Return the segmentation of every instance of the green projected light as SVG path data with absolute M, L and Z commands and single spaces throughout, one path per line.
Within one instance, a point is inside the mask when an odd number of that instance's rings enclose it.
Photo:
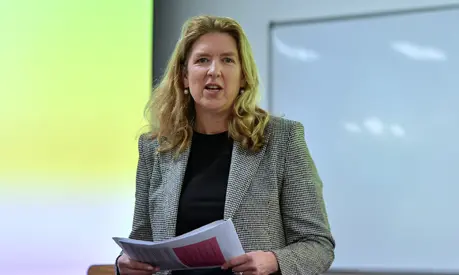
M 134 172 L 137 159 L 137 144 L 135 140 L 143 124 L 143 109 L 147 99 L 151 81 L 152 25 L 152 1 L 74 0 L 21 1 L 3 0 L 0 4 L 0 152 L 0 178 L 11 180 L 21 179 L 21 188 L 25 188 L 23 179 L 29 177 L 45 179 L 62 178 L 116 178 Z M 41 182 L 40 189 L 47 188 Z
M 10 236 L 1 244 L 12 249 L 0 255 L 1 274 L 33 274 L 40 275 L 65 274 L 70 275 L 85 274 L 92 264 L 112 264 L 120 251 L 110 237 L 128 235 L 131 229 L 133 196 L 135 189 L 135 178 L 138 155 L 136 139 L 146 124 L 143 118 L 143 111 L 151 89 L 153 1 L 139 0 L 0 0 L 0 216 L 9 224 L 0 228 L 0 236 Z

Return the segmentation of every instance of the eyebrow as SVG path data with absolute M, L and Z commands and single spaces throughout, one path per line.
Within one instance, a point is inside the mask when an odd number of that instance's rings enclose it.
M 231 52 L 225 52 L 221 55 L 224 56 L 236 56 L 238 55 L 234 52 L 230 51 Z
M 228 56 L 235 57 L 238 55 L 235 52 L 231 51 L 227 52 L 225 52 L 220 55 L 222 56 L 226 56 L 226 57 Z M 197 52 L 196 54 L 195 52 L 195 57 L 210 56 L 211 54 L 204 52 Z

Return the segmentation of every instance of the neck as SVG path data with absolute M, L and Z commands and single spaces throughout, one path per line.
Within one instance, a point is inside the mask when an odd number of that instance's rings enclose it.
M 205 134 L 215 134 L 224 132 L 228 130 L 228 114 L 222 114 L 208 113 L 196 112 L 195 130 L 200 133 Z

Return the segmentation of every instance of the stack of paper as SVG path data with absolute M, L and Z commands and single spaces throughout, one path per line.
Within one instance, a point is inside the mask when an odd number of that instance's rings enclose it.
M 156 242 L 136 240 L 125 238 L 114 237 L 113 239 L 130 258 L 134 260 L 150 264 L 164 270 L 171 270 L 209 268 L 219 267 L 227 261 L 234 257 L 239 256 L 245 253 L 243 249 L 233 224 L 231 220 L 220 220 L 204 226 L 182 235 L 163 241 Z

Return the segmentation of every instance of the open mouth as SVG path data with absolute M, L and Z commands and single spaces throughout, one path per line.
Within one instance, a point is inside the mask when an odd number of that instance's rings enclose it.
M 216 84 L 209 84 L 205 86 L 205 89 L 212 92 L 217 92 L 222 90 L 222 87 Z

